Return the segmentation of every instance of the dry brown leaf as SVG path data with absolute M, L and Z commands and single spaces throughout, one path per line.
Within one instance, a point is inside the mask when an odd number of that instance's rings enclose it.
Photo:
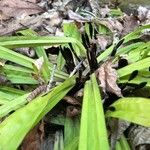
M 123 19 L 123 28 L 124 26 L 122 33 L 122 37 L 133 31 L 139 24 L 137 18 L 134 16 L 133 15 L 129 16 L 126 15 Z
M 0 11 L 2 11 L 2 17 L 0 17 L 4 20 L 9 18 L 7 17 L 16 17 L 14 18 L 22 16 L 24 14 L 28 15 L 26 16 L 36 14 L 44 11 L 43 10 L 43 9 L 37 5 L 33 3 L 27 1 L 21 0 L 1 0 L 0 3 Z
M 12 21 L 9 20 L 6 24 L 5 22 L 5 26 L 0 26 L 0 33 L 1 37 L 3 35 L 9 35 L 13 33 L 11 32 L 15 32 L 15 31 L 23 29 L 24 27 L 33 29 L 33 30 L 42 25 L 44 19 L 40 16 L 35 17 L 35 16 L 30 17 L 29 15 L 28 17 L 24 17 L 22 20 L 18 20 L 17 18 L 17 20 L 13 19 Z
M 66 115 L 69 117 L 74 117 L 80 114 L 81 110 L 79 107 L 72 106 L 68 106 L 66 110 Z
M 105 50 L 107 46 L 111 44 L 113 39 L 109 36 L 105 35 L 97 35 L 97 42 L 101 50 Z
M 21 150 L 40 150 L 42 142 L 43 142 L 44 134 L 44 124 L 43 122 L 41 123 L 36 126 L 28 133 L 23 142 L 21 148 Z
M 109 16 L 110 10 L 107 5 L 103 8 L 102 8 L 99 10 L 102 18 L 105 18 L 108 14 Z
M 103 20 L 102 20 L 99 22 L 109 28 L 113 33 L 115 29 L 117 31 L 119 32 L 122 32 L 123 28 L 122 24 L 117 20 L 112 18 L 108 18 L 110 19 L 105 20 L 107 19 Z
M 74 105 L 81 105 L 78 100 L 73 97 L 70 96 L 66 96 L 62 99 L 64 100 L 68 103 Z
M 121 89 L 118 86 L 116 82 L 118 77 L 117 74 L 117 72 L 113 67 L 112 59 L 110 59 L 108 60 L 99 67 L 96 72 L 98 78 L 101 84 L 100 86 L 102 87 L 104 93 L 106 93 L 106 91 L 113 93 L 120 97 L 122 97 Z

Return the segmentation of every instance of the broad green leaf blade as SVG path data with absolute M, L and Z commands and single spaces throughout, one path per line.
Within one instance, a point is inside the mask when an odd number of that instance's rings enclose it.
M 9 102 L 15 98 L 16 98 L 26 93 L 26 92 L 21 90 L 9 87 L 4 86 L 0 86 L 0 104 L 5 104 Z M 0 112 L 1 114 L 1 110 Z
M 65 59 L 63 57 L 62 53 L 60 51 L 57 58 L 57 68 L 58 70 L 62 70 L 65 65 Z
M 126 98 L 122 98 L 111 105 L 111 107 L 113 107 L 116 109 L 113 111 L 107 111 L 106 116 L 109 117 L 113 117 L 123 119 L 143 126 L 150 127 L 150 116 L 149 118 L 150 110 L 150 99 L 146 98 L 133 97 L 130 97 Z
M 127 140 L 124 135 L 122 136 L 121 137 L 119 141 L 121 146 L 121 148 L 123 150 L 131 150 L 131 149 Z
M 39 58 L 42 57 L 44 58 L 44 63 L 42 68 L 42 72 L 45 80 L 48 81 L 50 74 L 50 72 L 48 68 L 49 64 L 49 61 L 45 51 L 44 47 L 40 46 L 41 47 L 36 47 L 34 48 L 36 52 L 36 53 Z M 36 36 L 34 37 L 38 36 L 37 33 L 30 29 L 26 29 L 28 30 L 19 31 L 18 33 L 20 33 L 25 36 L 29 36 L 33 37 Z
M 117 70 L 119 77 L 122 77 L 126 75 L 130 74 L 134 71 L 137 70 L 141 70 L 147 68 L 149 68 L 150 64 L 150 57 L 149 57 L 147 58 L 146 58 L 132 64 L 128 65 L 127 66 L 122 68 L 118 70 Z
M 123 42 L 127 42 L 131 40 L 139 38 L 142 34 L 142 30 L 143 31 L 146 29 L 150 29 L 150 24 L 146 24 L 148 25 L 144 25 L 137 28 L 132 32 L 128 34 L 124 37 L 122 37 L 126 40 Z
M 13 150 L 17 149 L 21 142 L 25 136 L 43 117 L 43 116 L 51 110 L 66 94 L 74 85 L 75 83 L 75 77 L 72 77 L 68 79 L 62 84 L 53 89 L 51 92 L 44 96 L 45 95 L 37 97 L 36 99 L 32 101 L 24 107 L 18 110 L 11 115 L 3 121 L 0 125 L 0 149 L 9 149 Z
M 105 60 L 111 53 L 115 45 L 114 43 L 113 45 L 108 48 L 101 54 L 97 57 L 97 59 L 98 63 L 101 61 Z
M 78 145 L 79 144 L 75 142 L 76 140 L 74 142 L 74 139 L 79 139 L 79 132 L 80 124 L 79 117 L 74 118 L 68 117 L 66 117 L 65 122 L 65 126 L 64 124 L 65 130 L 64 136 L 65 140 L 64 139 L 65 150 L 69 149 L 68 150 L 69 150 L 70 146 L 71 147 L 73 143 L 74 147 L 72 147 L 72 150 L 77 150 Z
M 79 137 L 73 137 L 70 143 L 66 146 L 64 150 L 77 150 L 78 148 Z
M 82 42 L 81 37 L 81 35 L 75 23 L 73 22 L 69 22 L 71 23 L 63 23 L 63 31 L 65 36 L 67 37 L 71 37 L 76 39 L 81 42 Z M 82 52 L 80 52 L 80 48 L 75 44 L 72 44 L 73 48 L 76 52 L 78 56 L 81 56 L 82 54 Z
M 139 46 L 143 45 L 142 46 L 146 44 L 143 42 L 138 42 L 136 43 L 135 43 L 122 47 L 118 49 L 117 54 L 117 55 L 124 54 L 125 54 L 133 50 L 137 50 L 135 49 L 139 48 Z
M 5 116 L 12 111 L 14 111 L 19 108 L 20 108 L 26 104 L 27 102 L 27 100 L 26 99 L 29 94 L 24 94 L 26 95 L 20 96 L 19 97 L 15 99 L 10 101 L 11 102 L 8 102 L 5 104 L 1 106 L 0 107 L 0 118 L 1 118 Z
M 71 43 L 76 44 L 80 50 L 80 51 L 82 54 L 82 56 L 86 56 L 86 50 L 83 45 L 82 45 L 80 41 L 79 41 L 74 38 L 68 37 L 55 37 L 57 36 L 53 37 L 43 37 L 37 36 L 39 37 L 25 36 L 16 36 L 11 37 L 0 37 L 0 45 L 8 48 L 25 47 L 33 47 L 42 46 L 57 45 L 61 45 Z
M 137 85 L 142 83 L 146 83 L 145 87 L 146 85 L 146 87 L 150 87 L 150 78 L 149 77 L 145 77 L 139 76 L 135 77 L 134 79 L 129 81 L 129 76 L 125 77 L 124 77 L 120 79 L 119 79 L 118 83 L 124 83 L 133 84 L 137 84 Z M 143 75 L 144 75 L 144 74 L 143 73 Z
M 11 83 L 14 84 L 34 84 L 32 85 L 36 84 L 39 84 L 39 81 L 35 80 L 34 78 L 29 75 L 28 76 L 22 75 L 14 75 L 12 71 L 12 74 L 7 74 L 7 79 L 10 80 Z
M 122 42 L 126 44 L 128 41 L 135 39 L 137 39 L 142 35 L 142 31 L 146 30 L 144 29 L 149 29 L 150 27 L 150 25 L 146 25 L 139 27 L 134 31 L 128 34 L 124 37 L 123 36 L 124 42 Z M 113 45 L 108 48 L 101 54 L 97 57 L 97 61 L 99 62 L 107 58 L 108 55 L 110 55 L 115 45 L 114 43 Z M 124 52 L 125 51 L 129 51 L 125 48 L 122 48 L 118 49 L 117 53 L 119 54 Z M 137 46 L 138 44 L 137 45 L 133 45 L 133 46 Z M 132 46 L 128 47 L 131 48 L 132 48 Z
M 32 69 L 33 69 L 32 65 L 34 62 L 34 60 L 28 57 L 13 51 L 7 48 L 0 46 L 0 58 L 11 61 L 12 62 L 16 63 L 29 68 Z
M 80 131 L 79 146 L 79 150 L 108 150 L 109 148 L 108 140 L 107 135 L 106 127 L 105 122 L 105 118 L 103 110 L 102 102 L 97 82 L 95 77 L 95 73 L 91 76 L 91 80 L 86 82 L 84 89 L 84 94 L 82 110 L 81 121 Z
M 127 140 L 123 134 L 120 139 L 117 141 L 116 146 L 116 150 L 131 150 L 131 149 Z

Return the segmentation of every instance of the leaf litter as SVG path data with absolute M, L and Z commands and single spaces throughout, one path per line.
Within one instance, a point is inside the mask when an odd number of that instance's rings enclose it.
M 30 28 L 34 30 L 40 35 L 48 35 L 64 36 L 64 33 L 62 27 L 63 22 L 67 20 L 68 22 L 73 21 L 77 26 L 80 30 L 81 34 L 85 32 L 86 29 L 82 27 L 85 24 L 90 22 L 102 25 L 106 29 L 111 31 L 111 34 L 106 34 L 104 29 L 104 33 L 91 33 L 96 37 L 89 40 L 91 44 L 96 44 L 96 48 L 101 50 L 97 52 L 100 53 L 106 50 L 114 41 L 114 36 L 117 35 L 117 39 L 126 35 L 132 31 L 141 24 L 148 24 L 150 20 L 150 13 L 149 9 L 140 6 L 137 10 L 139 14 L 120 14 L 116 16 L 113 14 L 111 8 L 113 6 L 108 3 L 108 5 L 102 4 L 97 0 L 94 1 L 90 0 L 88 2 L 84 0 L 62 0 L 17 0 L 1 0 L 0 3 L 0 35 L 13 35 L 16 31 L 24 29 Z M 130 129 L 129 133 L 129 137 L 131 141 L 133 147 L 144 146 L 148 145 L 150 143 L 149 138 L 144 139 L 149 136 L 149 128 L 146 128 L 139 126 L 134 125 L 130 127 L 130 123 L 120 120 L 116 121 L 112 120 L 113 123 L 109 126 L 113 129 L 110 136 L 112 149 L 115 147 L 116 140 L 118 140 L 127 128 Z M 110 93 L 114 94 L 119 97 L 123 97 L 123 93 L 117 83 L 118 77 L 117 71 L 114 67 L 113 58 L 107 58 L 106 61 L 100 63 L 99 67 L 96 71 L 97 77 L 100 83 L 100 86 L 105 94 Z M 76 90 L 74 95 L 64 97 L 62 104 L 58 104 L 62 107 L 56 107 L 53 114 L 51 111 L 49 115 L 56 116 L 60 115 L 69 117 L 73 119 L 81 114 L 81 108 L 83 93 L 83 85 L 79 84 L 80 88 Z M 44 137 L 47 132 L 44 127 L 46 123 L 47 118 L 44 118 L 44 122 L 38 125 L 27 135 L 22 144 L 21 147 L 24 150 L 29 149 L 40 149 L 42 144 L 44 141 Z M 34 89 L 28 97 L 29 101 L 46 91 L 46 85 L 42 85 Z M 15 51 L 30 57 L 36 57 L 34 50 L 29 48 L 16 48 Z M 43 58 L 38 58 L 34 64 L 38 74 L 41 70 L 44 62 Z M 1 74 L 0 77 L 0 85 L 6 84 L 8 81 L 6 76 Z M 82 78 L 84 84 L 84 79 L 89 73 L 89 67 L 86 72 L 87 72 Z M 88 67 L 87 59 L 82 62 Z M 50 59 L 55 56 L 49 52 Z M 140 138 L 136 136 L 139 134 L 141 134 Z M 6 64 L 1 63 L 1 67 Z M 98 30 L 95 26 L 94 30 Z M 50 145 L 55 144 L 51 142 Z M 56 64 L 57 59 L 55 59 Z M 93 43 L 90 41 L 94 41 Z
M 102 88 L 104 93 L 109 92 L 116 94 L 118 97 L 122 97 L 123 96 L 121 92 L 121 90 L 118 86 L 117 83 L 117 79 L 118 77 L 117 72 L 113 67 L 113 61 L 114 60 L 110 59 L 108 60 L 101 65 L 97 70 L 96 72 L 98 80 L 100 81 L 100 85 Z

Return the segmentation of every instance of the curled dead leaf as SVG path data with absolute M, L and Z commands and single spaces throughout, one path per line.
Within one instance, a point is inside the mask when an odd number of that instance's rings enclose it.
M 103 92 L 106 93 L 106 91 L 113 93 L 120 97 L 122 97 L 121 89 L 118 86 L 116 82 L 117 82 L 117 77 L 118 79 L 117 72 L 113 67 L 113 59 L 110 59 L 108 60 L 101 65 L 97 70 L 96 73 L 99 81 L 100 81 Z

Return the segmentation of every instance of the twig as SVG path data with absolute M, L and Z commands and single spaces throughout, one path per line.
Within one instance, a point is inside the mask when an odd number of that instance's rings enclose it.
M 80 62 L 79 63 L 70 74 L 69 78 L 70 77 L 73 76 L 78 69 L 79 71 L 79 69 L 83 62 L 83 60 Z

